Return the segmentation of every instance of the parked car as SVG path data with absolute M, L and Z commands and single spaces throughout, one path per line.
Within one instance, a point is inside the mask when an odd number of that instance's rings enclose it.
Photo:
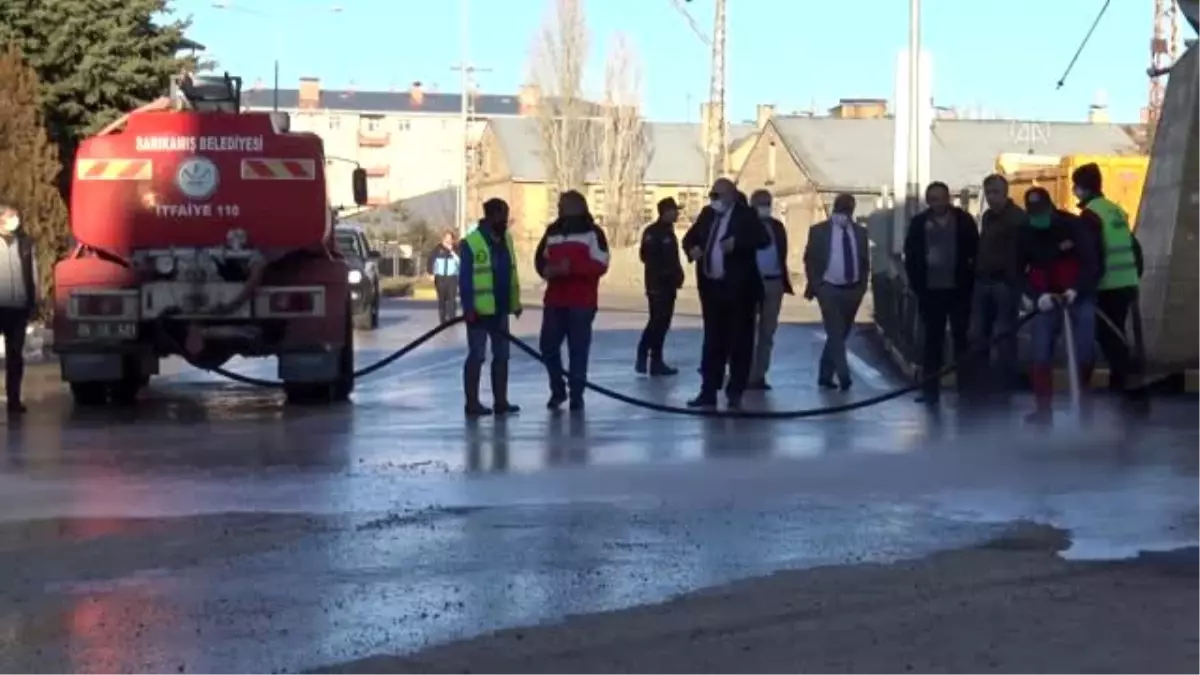
M 378 262 L 380 254 L 370 248 L 363 229 L 359 226 L 351 224 L 338 224 L 334 229 L 335 245 L 345 258 L 348 268 L 348 279 L 351 289 L 351 304 L 354 328 L 361 330 L 373 330 L 379 326 L 380 290 Z

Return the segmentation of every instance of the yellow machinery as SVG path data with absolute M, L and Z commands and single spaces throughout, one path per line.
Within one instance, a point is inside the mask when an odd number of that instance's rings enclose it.
M 996 164 L 997 170 L 1009 180 L 1011 196 L 1019 204 L 1023 202 L 1024 194 L 1033 186 L 1045 188 L 1058 206 L 1074 213 L 1079 213 L 1072 191 L 1071 174 L 1080 166 L 1093 162 L 1101 168 L 1105 195 L 1119 205 L 1129 214 L 1131 226 L 1135 227 L 1149 164 L 1149 157 L 1134 155 L 1070 155 L 1062 157 L 1025 155 L 1021 156 L 1001 155 Z

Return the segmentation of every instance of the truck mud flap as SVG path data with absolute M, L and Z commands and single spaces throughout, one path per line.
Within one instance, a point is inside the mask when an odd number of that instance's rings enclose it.
M 288 353 L 280 355 L 278 359 L 278 378 L 284 382 L 307 383 L 330 383 L 339 377 L 339 364 L 338 351 L 328 352 L 310 352 Z
M 124 356 L 117 353 L 65 353 L 60 355 L 60 361 L 63 379 L 68 382 L 110 382 L 122 379 Z

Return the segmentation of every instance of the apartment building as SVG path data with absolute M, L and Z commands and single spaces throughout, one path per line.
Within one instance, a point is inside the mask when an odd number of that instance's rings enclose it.
M 277 91 L 257 85 L 243 92 L 243 107 L 249 110 L 272 110 L 277 97 L 279 110 L 290 113 L 292 130 L 317 133 L 325 142 L 330 200 L 335 206 L 353 203 L 350 174 L 356 163 L 368 172 L 371 205 L 381 205 L 458 185 L 467 152 L 462 133 L 460 94 L 431 91 L 416 81 L 405 91 L 323 90 L 319 78 L 301 78 L 298 88 Z M 538 102 L 535 90 L 527 88 L 517 95 L 473 94 L 474 114 L 468 128 L 470 143 L 477 143 L 489 119 L 533 114 Z

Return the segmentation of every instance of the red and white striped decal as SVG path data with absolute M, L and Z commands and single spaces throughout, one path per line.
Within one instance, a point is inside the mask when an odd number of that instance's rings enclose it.
M 76 161 L 76 179 L 81 180 L 150 180 L 153 176 L 153 169 L 151 160 L 141 159 L 89 159 L 83 158 Z
M 274 159 L 256 158 L 254 159 L 242 159 L 241 164 L 241 179 L 246 180 L 316 180 L 316 164 L 314 159 Z

